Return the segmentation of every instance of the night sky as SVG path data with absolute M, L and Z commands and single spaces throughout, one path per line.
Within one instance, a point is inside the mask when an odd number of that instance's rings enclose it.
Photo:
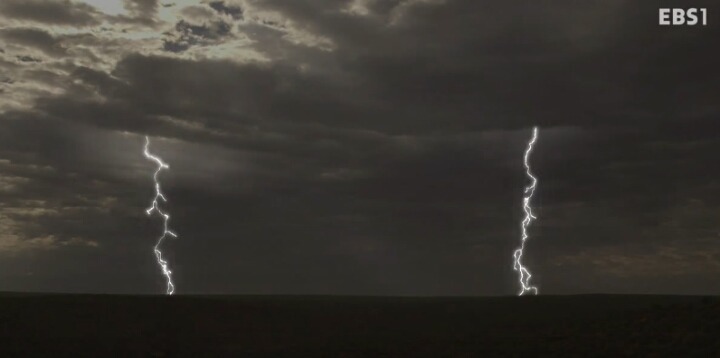
M 539 181 L 534 202 L 538 219 L 532 225 L 524 259 L 541 294 L 625 293 L 720 294 L 720 46 L 720 8 L 715 1 L 692 0 L 692 6 L 708 8 L 708 27 L 658 27 L 658 1 L 614 0 L 592 1 L 338 0 L 0 0 L 0 291 L 22 291 L 163 294 L 166 285 L 151 252 L 162 221 L 144 215 L 153 195 L 153 164 L 141 155 L 145 135 L 151 136 L 152 150 L 171 165 L 161 176 L 177 238 L 163 245 L 179 293 L 416 295 L 514 295 L 519 290 L 511 253 L 519 243 L 524 177 L 522 157 L 533 126 L 540 126 L 540 136 L 530 161 Z

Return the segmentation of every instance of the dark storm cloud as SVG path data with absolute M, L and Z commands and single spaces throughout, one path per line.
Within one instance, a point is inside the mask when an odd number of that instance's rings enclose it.
M 343 66 L 370 85 L 374 94 L 390 105 L 418 109 L 408 120 L 393 122 L 407 131 L 447 127 L 474 129 L 493 127 L 519 127 L 530 121 L 543 125 L 618 124 L 655 124 L 659 120 L 678 120 L 667 112 L 686 113 L 696 108 L 719 110 L 710 97 L 718 75 L 712 65 L 720 59 L 708 40 L 717 34 L 717 28 L 674 29 L 658 28 L 654 9 L 637 2 L 561 2 L 551 7 L 501 2 L 448 1 L 442 5 L 422 4 L 408 7 L 398 15 L 397 24 L 388 27 L 388 15 L 359 17 L 336 10 L 341 3 L 324 1 L 302 2 L 269 1 L 258 4 L 280 11 L 304 28 L 331 38 L 338 48 L 336 54 Z M 692 91 L 686 96 L 675 96 L 675 87 Z M 697 79 L 689 86 L 687 78 Z M 431 119 L 443 117 L 442 123 Z M 660 80 L 663 86 L 653 86 Z
M 61 41 L 57 39 L 46 31 L 35 28 L 7 28 L 0 31 L 0 36 L 7 41 L 35 48 L 41 51 L 47 55 L 53 57 L 66 55 L 67 49 L 62 45 Z
M 97 18 L 98 14 L 94 8 L 88 5 L 75 2 L 68 0 L 3 0 L 0 4 L 0 15 L 6 18 L 35 21 L 35 22 L 53 25 L 64 25 L 81 27 L 84 26 L 97 25 L 99 22 Z
M 720 59 L 707 42 L 717 28 L 671 32 L 649 22 L 646 7 L 619 1 L 608 5 L 567 3 L 562 11 L 539 7 L 451 1 L 444 4 L 419 4 L 395 10 L 397 21 L 386 12 L 363 17 L 341 12 L 336 2 L 262 2 L 257 5 L 280 11 L 299 26 L 331 39 L 336 47 L 332 53 L 292 46 L 279 36 L 264 36 L 257 48 L 271 56 L 283 56 L 267 67 L 206 62 L 188 63 L 173 59 L 135 58 L 118 64 L 122 75 L 135 82 L 132 92 L 139 103 L 159 86 L 179 97 L 161 96 L 141 105 L 178 114 L 172 107 L 208 115 L 213 109 L 218 117 L 241 111 L 235 118 L 245 120 L 314 122 L 326 126 L 380 131 L 394 134 L 517 128 L 533 123 L 545 126 L 624 125 L 640 126 L 681 120 L 707 122 L 718 109 L 711 94 L 718 76 L 711 66 Z M 166 51 L 181 52 L 195 45 L 213 43 L 229 34 L 229 25 L 222 22 L 195 24 L 182 20 L 175 24 L 174 35 L 163 43 Z M 177 83 L 170 73 L 186 73 L 195 79 Z M 272 39 L 293 52 L 279 52 L 267 43 Z M 309 66 L 310 71 L 299 72 L 295 59 Z M 675 96 L 675 88 L 683 88 L 689 95 Z M 598 12 L 583 11 L 585 6 L 596 7 Z M 197 95 L 204 100 L 182 100 Z M 221 68 L 229 75 L 222 75 L 213 67 Z M 196 94 L 195 86 L 206 89 Z M 520 17 L 527 21 L 508 21 Z M 157 72 L 145 77 L 143 72 Z M 685 78 L 695 78 L 690 85 Z M 672 61 L 662 61 L 672 55 Z
M 657 6 L 628 1 L 539 4 L 466 1 L 371 1 L 354 11 L 348 1 L 250 1 L 241 9 L 215 0 L 207 5 L 219 13 L 245 19 L 235 27 L 189 7 L 163 29 L 165 55 L 128 49 L 106 69 L 67 63 L 46 73 L 24 72 L 12 75 L 25 81 L 58 72 L 67 77 L 65 89 L 34 99 L 31 110 L 7 112 L 0 123 L 0 153 L 12 162 L 0 178 L 0 186 L 13 189 L 2 200 L 17 201 L 12 228 L 32 239 L 54 236 L 58 243 L 80 238 L 94 241 L 113 264 L 135 259 L 126 276 L 86 257 L 92 267 L 120 279 L 119 289 L 136 293 L 144 272 L 156 273 L 146 249 L 153 226 L 139 214 L 149 195 L 137 134 L 158 137 L 157 150 L 173 165 L 166 190 L 180 237 L 168 251 L 182 287 L 197 292 L 420 294 L 493 294 L 514 292 L 511 251 L 518 242 L 523 180 L 522 153 L 532 125 L 541 125 L 541 136 L 531 160 L 540 182 L 535 202 L 539 219 L 532 229 L 527 260 L 544 292 L 650 291 L 683 292 L 677 281 L 719 271 L 715 218 L 720 211 L 720 185 L 715 178 L 717 99 L 718 28 L 658 28 Z M 242 45 L 263 55 L 263 61 L 193 57 L 189 51 L 246 38 Z M 133 2 L 134 16 L 156 12 L 157 2 Z M 121 46 L 92 36 L 82 43 L 93 48 Z M 23 45 L 47 49 L 47 38 L 36 34 Z M 98 290 L 109 287 L 91 274 L 82 274 Z M 674 272 L 672 284 L 646 280 Z M 48 175 L 32 172 L 31 165 L 54 168 Z M 32 221 L 27 215 L 38 208 L 50 209 Z
M 98 161 L 91 160 L 86 145 L 99 139 L 108 144 L 108 136 L 93 129 L 27 113 L 4 113 L 0 126 L 0 193 L 0 224 L 3 234 L 0 238 L 4 268 L 12 268 L 12 287 L 32 290 L 71 291 L 95 291 L 100 284 L 101 291 L 115 292 L 132 289 L 124 283 L 124 278 L 112 279 L 113 283 L 103 284 L 105 278 L 114 276 L 101 261 L 107 260 L 118 267 L 127 266 L 143 267 L 142 258 L 147 252 L 147 230 L 152 233 L 154 226 L 138 208 L 146 204 L 144 185 L 140 188 L 134 178 L 137 168 L 118 165 L 121 161 L 105 156 Z M 48 286 L 34 286 L 26 277 L 28 270 L 40 278 L 51 277 L 54 282 Z M 118 170 L 125 175 L 110 175 L 108 169 Z M 2 187 L 9 177 L 12 187 Z M 137 284 L 144 278 L 135 276 L 132 280 Z M 78 279 L 92 284 L 76 284 Z M 146 265 L 145 270 L 152 270 L 151 265 Z
M 534 7 L 453 1 L 441 5 L 434 4 L 407 6 L 393 19 L 389 12 L 362 17 L 341 12 L 335 3 L 264 2 L 257 5 L 280 11 L 302 28 L 330 38 L 337 48 L 331 53 L 291 45 L 280 36 L 264 36 L 256 47 L 278 61 L 265 71 L 275 71 L 282 66 L 287 67 L 282 73 L 262 76 L 268 83 L 255 83 L 257 95 L 231 88 L 239 85 L 236 76 L 214 76 L 210 64 L 198 63 L 187 69 L 199 77 L 191 83 L 207 88 L 209 93 L 222 93 L 229 108 L 238 107 L 241 102 L 249 108 L 241 119 L 249 116 L 317 123 L 337 127 L 376 130 L 395 134 L 522 127 L 529 123 L 547 125 L 641 125 L 678 121 L 676 113 L 683 113 L 683 120 L 707 121 L 718 109 L 711 94 L 717 79 L 711 65 L 719 60 L 706 41 L 716 29 L 711 27 L 702 32 L 671 32 L 649 22 L 645 7 L 623 2 L 614 2 L 609 5 L 593 4 L 600 12 L 583 11 L 581 5 L 567 4 L 563 11 Z M 173 35 L 164 41 L 164 50 L 181 53 L 194 45 L 214 43 L 229 34 L 229 25 L 222 22 L 195 24 L 182 20 L 176 23 Z M 220 64 L 229 72 L 260 71 L 249 66 Z M 305 62 L 312 70 L 302 74 L 293 69 L 296 60 Z M 688 96 L 675 96 L 674 87 L 688 91 Z M 201 107 L 208 103 L 218 103 L 218 99 L 192 102 Z M 168 69 L 158 68 L 163 73 L 174 69 L 173 60 L 163 60 L 169 63 Z M 135 91 L 152 90 L 156 84 L 148 84 Z M 270 38 L 284 48 L 282 52 L 269 43 Z M 651 85 L 660 77 L 664 86 Z M 686 85 L 685 78 L 695 78 L 692 85 Z M 240 83 L 260 80 L 243 78 Z M 671 49 L 684 48 L 680 55 Z M 672 61 L 655 60 L 672 56 Z M 257 38 L 260 32 L 247 34 Z M 523 17 L 524 21 L 507 20 Z M 175 91 L 183 94 L 182 86 Z
M 198 25 L 193 24 L 184 20 L 181 20 L 176 24 L 174 33 L 171 33 L 172 38 L 163 40 L 163 50 L 173 52 L 183 52 L 193 46 L 200 45 L 210 45 L 229 35 L 231 30 L 231 25 L 225 22 L 220 20 Z
M 226 5 L 224 1 L 212 1 L 208 3 L 208 6 L 219 13 L 224 14 L 231 16 L 234 20 L 239 20 L 243 19 L 243 12 L 242 8 L 238 6 Z
M 188 41 L 176 40 L 163 40 L 163 49 L 166 51 L 177 53 L 183 52 L 189 49 L 192 45 L 194 44 Z
M 38 63 L 42 62 L 42 59 L 41 59 L 27 55 L 19 55 L 15 57 L 17 58 L 17 60 L 21 62 Z

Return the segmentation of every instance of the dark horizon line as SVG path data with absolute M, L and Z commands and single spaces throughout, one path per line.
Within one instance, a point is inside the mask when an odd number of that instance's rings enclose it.
M 136 294 L 114 293 L 83 293 L 61 292 L 21 291 L 0 291 L 0 298 L 10 296 L 104 296 L 127 297 L 168 297 L 169 300 L 173 297 L 200 298 L 215 297 L 258 298 L 290 298 L 294 297 L 299 298 L 377 298 L 420 299 L 484 299 L 507 298 L 522 299 L 546 297 L 580 297 L 584 296 L 593 297 L 697 297 L 720 298 L 720 295 L 704 294 L 696 294 L 650 293 L 646 294 L 642 293 L 591 293 L 526 295 L 520 296 L 511 294 L 503 295 L 372 295 L 350 294 L 248 294 L 196 293 L 188 294 L 178 293 L 172 296 L 169 296 L 163 293 L 140 293 Z

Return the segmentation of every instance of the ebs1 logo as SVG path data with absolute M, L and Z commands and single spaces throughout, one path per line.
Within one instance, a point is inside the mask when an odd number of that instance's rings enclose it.
M 707 8 L 690 8 L 686 10 L 681 8 L 659 8 L 659 25 L 673 25 L 677 26 L 682 25 L 694 26 L 700 23 L 704 26 L 707 25 Z M 699 21 L 698 14 L 699 12 L 701 15 L 701 21 Z

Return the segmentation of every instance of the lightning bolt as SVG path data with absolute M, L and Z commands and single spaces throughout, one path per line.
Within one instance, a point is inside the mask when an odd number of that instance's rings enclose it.
M 524 157 L 524 163 L 527 177 L 531 180 L 531 184 L 524 189 L 523 206 L 525 216 L 521 223 L 522 234 L 520 247 L 514 251 L 514 270 L 519 272 L 519 281 L 521 289 L 518 295 L 521 296 L 528 292 L 532 292 L 537 295 L 539 289 L 529 283 L 532 276 L 528 269 L 522 265 L 522 257 L 526 241 L 529 237 L 527 230 L 532 221 L 536 218 L 533 213 L 530 203 L 538 182 L 537 178 L 533 176 L 530 170 L 529 159 L 531 153 L 538 136 L 538 128 L 534 127 L 530 141 L 528 142 Z
M 163 169 L 169 169 L 169 165 L 163 162 L 159 157 L 152 155 L 149 151 L 150 139 L 146 136 L 146 141 L 144 149 L 144 155 L 147 159 L 155 162 L 158 166 L 153 176 L 155 187 L 155 195 L 150 206 L 145 212 L 149 216 L 155 212 L 163 218 L 163 232 L 154 247 L 154 253 L 164 276 L 166 277 L 167 283 L 166 295 L 173 295 L 175 288 L 172 279 L 172 272 L 168 266 L 168 262 L 162 257 L 162 253 L 160 247 L 165 238 L 169 237 L 177 238 L 177 235 L 169 229 L 169 225 L 170 215 L 164 212 L 160 207 L 160 202 L 167 202 L 167 200 L 163 193 L 162 193 L 158 176 Z

